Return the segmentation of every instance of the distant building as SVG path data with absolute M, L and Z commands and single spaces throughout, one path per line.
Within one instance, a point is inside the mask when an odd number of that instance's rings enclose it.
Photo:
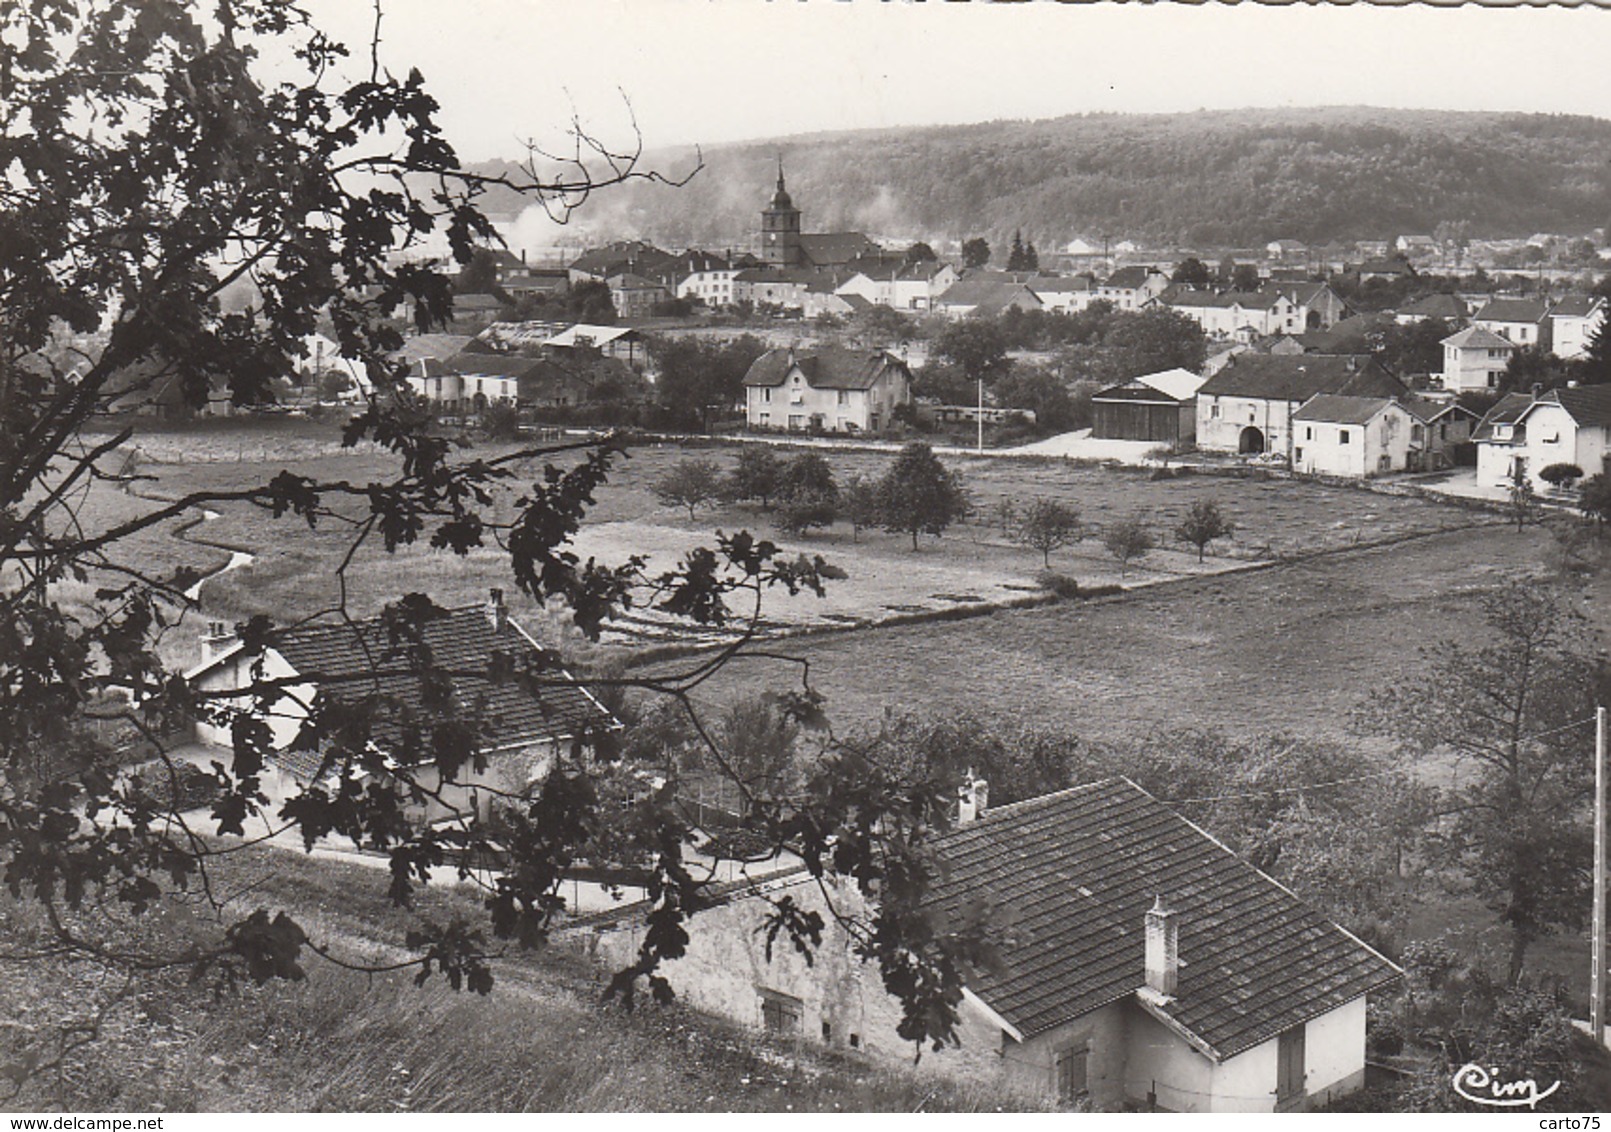
M 1453 323 L 1463 322 L 1469 316 L 1469 310 L 1462 299 L 1453 294 L 1439 293 L 1423 297 L 1401 307 L 1395 313 L 1395 321 L 1402 326 L 1428 319 L 1435 319 Z
M 1487 329 L 1473 325 L 1442 340 L 1444 359 L 1441 381 L 1443 389 L 1454 393 L 1487 391 L 1497 389 L 1505 374 L 1511 357 L 1517 348 L 1515 343 Z
M 957 281 L 958 273 L 952 265 L 935 260 L 892 266 L 886 272 L 873 267 L 859 271 L 834 290 L 837 295 L 858 295 L 872 304 L 909 312 L 925 312 L 931 309 L 936 298 Z
M 1551 327 L 1552 352 L 1562 359 L 1574 359 L 1584 357 L 1591 341 L 1605 320 L 1607 313 L 1607 303 L 1598 296 L 1573 295 L 1563 298 L 1550 310 L 1549 319 Z
M 1175 443 L 1194 440 L 1196 429 L 1196 393 L 1207 379 L 1179 368 L 1143 376 L 1099 391 L 1092 398 L 1093 420 L 1092 437 L 1099 438 Z
M 861 256 L 879 251 L 878 245 L 863 234 L 855 232 L 823 233 L 806 233 L 802 231 L 802 211 L 795 205 L 786 189 L 782 163 L 780 158 L 775 193 L 768 207 L 762 211 L 758 254 L 765 266 L 785 268 L 823 268 L 842 267 Z
M 1542 300 L 1519 298 L 1493 298 L 1472 315 L 1472 326 L 1488 331 L 1522 347 L 1536 346 L 1546 350 L 1550 348 L 1549 305 Z
M 877 433 L 890 427 L 896 408 L 910 402 L 911 373 L 905 361 L 884 349 L 860 350 L 826 344 L 809 348 L 782 348 L 769 350 L 753 363 L 744 379 L 747 424 L 752 428 L 849 433 Z
M 1249 454 L 1272 452 L 1292 457 L 1294 445 L 1292 416 L 1315 395 L 1325 393 L 1358 397 L 1405 398 L 1410 390 L 1372 357 L 1248 354 L 1237 355 L 1197 390 L 1197 445 L 1204 450 Z
M 970 275 L 962 278 L 936 298 L 934 310 L 950 318 L 960 318 L 969 316 L 994 317 L 1011 307 L 1026 311 L 1045 308 L 1042 299 L 1024 282 L 999 281 L 992 278 L 974 277 Z
M 1169 285 L 1169 276 L 1156 267 L 1140 265 L 1123 267 L 1112 274 L 1097 287 L 1096 299 L 1110 302 L 1118 311 L 1136 311 L 1161 294 Z

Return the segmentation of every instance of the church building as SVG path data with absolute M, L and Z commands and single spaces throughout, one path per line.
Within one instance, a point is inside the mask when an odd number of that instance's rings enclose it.
M 881 250 L 875 242 L 860 232 L 806 233 L 802 232 L 802 212 L 794 204 L 786 189 L 782 163 L 780 158 L 775 192 L 769 206 L 762 212 L 759 257 L 767 267 L 828 269 L 844 267 L 861 257 L 878 254 Z

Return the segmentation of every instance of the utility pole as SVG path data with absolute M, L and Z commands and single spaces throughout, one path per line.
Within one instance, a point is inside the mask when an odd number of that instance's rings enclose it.
M 1606 770 L 1607 730 L 1606 709 L 1602 705 L 1596 711 L 1594 834 L 1593 888 L 1591 942 L 1591 984 L 1590 1025 L 1592 1035 L 1597 1044 L 1603 1045 L 1605 1040 L 1606 958 L 1605 886 L 1606 878 Z
M 977 429 L 977 450 L 981 455 L 983 451 L 984 413 L 984 399 L 983 380 L 981 376 L 978 380 Z

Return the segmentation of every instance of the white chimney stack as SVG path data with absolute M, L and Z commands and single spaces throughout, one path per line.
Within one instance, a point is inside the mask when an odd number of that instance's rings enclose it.
M 207 627 L 201 637 L 202 663 L 210 661 L 228 649 L 235 639 L 234 631 L 226 622 L 213 620 L 207 623 Z
M 1178 978 L 1178 913 L 1165 907 L 1159 895 L 1153 907 L 1145 915 L 1145 974 L 1146 986 L 1160 996 L 1171 997 L 1176 993 Z
M 501 633 L 507 622 L 506 610 L 502 589 L 494 587 L 490 589 L 488 602 L 484 609 L 489 623 L 495 633 Z

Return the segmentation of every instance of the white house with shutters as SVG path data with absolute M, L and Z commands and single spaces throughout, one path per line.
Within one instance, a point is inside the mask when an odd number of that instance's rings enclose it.
M 753 429 L 850 433 L 876 433 L 890 428 L 896 408 L 911 402 L 911 374 L 906 361 L 883 349 L 861 350 L 826 344 L 810 347 L 779 348 L 768 351 L 754 362 L 744 378 L 747 422 Z

